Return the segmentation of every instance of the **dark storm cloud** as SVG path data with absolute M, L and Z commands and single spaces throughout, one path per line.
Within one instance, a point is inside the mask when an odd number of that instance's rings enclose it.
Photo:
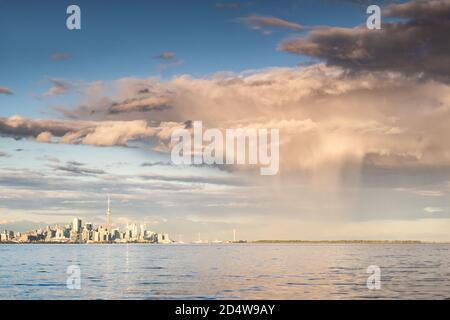
M 437 19 L 444 20 L 450 19 L 450 1 L 446 0 L 416 0 L 401 4 L 395 4 L 388 7 L 383 11 L 383 14 L 389 17 L 399 17 L 418 20 L 431 22 Z
M 325 60 L 328 65 L 340 66 L 354 72 L 365 71 L 396 71 L 409 76 L 419 76 L 423 78 L 430 78 L 446 82 L 450 81 L 450 41 L 448 41 L 448 30 L 450 30 L 450 0 L 433 0 L 429 1 L 412 1 L 407 3 L 390 5 L 383 12 L 383 17 L 402 18 L 400 22 L 384 22 L 381 30 L 370 30 L 363 26 L 355 28 L 322 27 L 314 29 L 307 37 L 289 39 L 280 44 L 279 50 L 302 55 L 306 55 Z

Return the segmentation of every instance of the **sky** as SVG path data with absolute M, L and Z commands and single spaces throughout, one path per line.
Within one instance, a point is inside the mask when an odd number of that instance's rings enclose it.
M 22 231 L 47 224 L 68 223 L 76 216 L 97 224 L 105 223 L 107 195 L 111 195 L 113 222 L 117 227 L 133 222 L 146 224 L 150 230 L 169 233 L 174 239 L 195 240 L 199 231 L 204 239 L 231 240 L 234 228 L 241 239 L 405 239 L 450 242 L 450 144 L 445 138 L 450 132 L 450 46 L 447 35 L 450 24 L 450 0 L 410 1 L 323 0 L 241 1 L 61 1 L 0 0 L 0 227 Z M 262 176 L 252 166 L 178 166 L 170 162 L 171 132 L 193 121 L 202 121 L 205 128 L 278 128 L 280 132 L 280 170 L 276 176 Z M 379 31 L 366 28 L 367 6 L 378 3 L 382 10 L 382 26 Z M 81 30 L 68 30 L 66 8 L 75 3 L 81 8 Z

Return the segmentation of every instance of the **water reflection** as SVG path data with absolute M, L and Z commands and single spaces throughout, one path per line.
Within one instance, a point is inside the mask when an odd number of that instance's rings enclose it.
M 378 298 L 401 299 L 412 298 L 441 299 L 450 297 L 450 245 L 323 245 L 319 244 L 303 245 L 298 244 L 180 245 L 126 245 L 0 245 L 0 299 L 7 299 L 177 299 L 339 299 Z M 371 291 L 366 286 L 367 275 L 366 270 L 369 265 L 379 265 L 382 269 L 382 289 Z M 82 290 L 70 290 L 66 289 L 67 267 L 74 264 L 81 266 Z

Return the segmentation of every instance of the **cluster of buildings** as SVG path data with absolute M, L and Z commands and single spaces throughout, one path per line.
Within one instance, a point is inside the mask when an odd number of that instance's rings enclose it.
M 105 226 L 94 227 L 92 223 L 85 223 L 82 227 L 82 219 L 75 218 L 72 224 L 61 226 L 57 225 L 53 227 L 49 226 L 43 229 L 39 229 L 23 233 L 5 230 L 0 235 L 0 242 L 11 242 L 24 243 L 35 242 L 58 243 L 128 243 L 132 242 L 151 243 L 171 243 L 172 241 L 167 234 L 162 234 L 147 230 L 145 224 L 133 224 L 127 225 L 126 230 L 122 232 L 119 228 L 109 229 Z
M 0 242 L 5 242 L 28 243 L 32 242 L 65 243 L 128 243 L 132 242 L 149 243 L 172 243 L 168 234 L 156 233 L 147 229 L 145 224 L 127 224 L 125 231 L 122 231 L 118 228 L 112 228 L 111 219 L 110 201 L 108 197 L 107 224 L 96 227 L 91 223 L 87 223 L 83 224 L 81 219 L 75 217 L 72 224 L 64 226 L 57 225 L 53 227 L 49 226 L 43 229 L 39 229 L 24 233 L 15 232 L 6 230 L 0 233 Z

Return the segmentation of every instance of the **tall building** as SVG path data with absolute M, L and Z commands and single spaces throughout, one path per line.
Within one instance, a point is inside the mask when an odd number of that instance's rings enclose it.
M 108 194 L 108 201 L 107 218 L 107 230 L 110 231 L 111 229 L 111 218 L 110 201 L 110 197 Z
M 87 223 L 85 223 L 84 229 L 86 229 L 88 231 L 92 231 L 93 229 L 93 224 L 89 222 Z
M 127 224 L 127 231 L 128 231 L 130 236 L 130 240 L 134 241 L 138 240 L 139 234 L 139 229 L 137 224 L 133 223 L 134 224 Z
M 100 226 L 98 230 L 99 236 L 99 242 L 106 242 L 110 241 L 110 232 L 102 226 Z
M 96 231 L 93 232 L 93 241 L 96 242 L 100 242 L 101 239 L 100 232 L 96 230 Z
M 138 238 L 138 240 L 144 240 L 146 231 L 146 225 L 144 224 L 140 224 L 140 230 Z
M 86 228 L 86 225 L 81 234 L 81 239 L 83 242 L 87 242 L 93 240 L 93 233 L 92 228 L 90 229 Z
M 171 241 L 168 234 L 157 234 L 157 243 L 159 243 L 164 244 L 171 243 Z
M 55 238 L 59 239 L 63 239 L 68 238 L 69 234 L 69 233 L 66 228 L 60 227 L 61 226 L 56 226 Z
M 0 234 L 0 241 L 4 241 L 4 242 L 13 240 L 14 238 L 14 233 L 15 232 L 11 231 L 4 230 L 3 233 Z
M 72 228 L 72 230 L 76 232 L 76 233 L 80 233 L 81 232 L 82 220 L 78 218 L 74 218 Z

